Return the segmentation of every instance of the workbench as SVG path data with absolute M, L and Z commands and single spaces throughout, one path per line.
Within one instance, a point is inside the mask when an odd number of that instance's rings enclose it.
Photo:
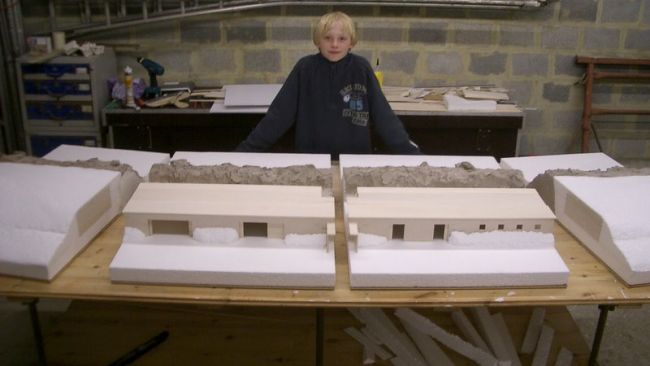
M 250 132 L 263 117 L 265 113 L 255 112 L 232 112 L 210 113 L 209 108 L 194 108 L 180 109 L 172 108 L 156 109 L 146 108 L 138 110 L 117 108 L 112 104 L 103 109 L 103 119 L 109 134 L 109 145 L 114 148 L 163 152 L 172 154 L 177 151 L 232 151 Z M 524 112 L 514 105 L 498 105 L 498 110 L 489 112 L 447 111 L 441 104 L 438 108 L 428 105 L 425 109 L 419 103 L 390 103 L 409 133 L 412 140 L 419 145 L 422 152 L 427 155 L 448 155 L 493 156 L 497 159 L 516 156 L 518 131 L 523 126 Z M 272 147 L 271 152 L 294 152 L 294 132 L 292 128 Z M 390 153 L 377 136 L 373 136 L 374 153 Z
M 296 316 L 304 316 L 306 309 L 316 309 L 316 335 L 321 334 L 316 343 L 317 360 L 323 356 L 322 319 L 323 312 L 349 307 L 404 307 L 443 310 L 453 308 L 483 306 L 504 308 L 541 306 L 561 308 L 567 305 L 600 305 L 605 318 L 612 306 L 623 305 L 637 305 L 650 303 L 650 286 L 627 287 L 569 233 L 559 223 L 555 224 L 554 232 L 557 250 L 571 271 L 566 288 L 526 288 L 444 289 L 351 290 L 349 284 L 347 254 L 342 215 L 341 197 L 339 183 L 334 184 L 337 214 L 335 246 L 336 266 L 336 284 L 334 289 L 265 289 L 171 286 L 117 283 L 111 283 L 109 276 L 109 266 L 122 241 L 124 221 L 120 216 L 101 232 L 51 283 L 5 276 L 0 276 L 0 296 L 21 299 L 55 298 L 92 301 L 159 304 L 159 306 L 212 306 L 277 307 L 278 311 L 268 311 L 275 314 L 285 311 L 287 307 L 294 308 Z M 568 311 L 556 315 L 563 319 L 557 323 L 566 322 Z M 578 364 L 585 364 L 586 355 L 577 355 Z M 33 316 L 37 312 L 33 301 L 30 306 Z M 576 329 L 563 331 L 578 336 Z M 332 169 L 337 177 L 339 169 Z

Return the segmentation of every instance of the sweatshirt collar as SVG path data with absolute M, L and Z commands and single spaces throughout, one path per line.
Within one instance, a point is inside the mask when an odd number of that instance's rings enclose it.
M 319 52 L 318 55 L 319 60 L 320 60 L 325 63 L 332 66 L 343 65 L 347 64 L 351 58 L 351 52 L 348 52 L 341 60 L 334 62 L 331 61 L 326 58 Z

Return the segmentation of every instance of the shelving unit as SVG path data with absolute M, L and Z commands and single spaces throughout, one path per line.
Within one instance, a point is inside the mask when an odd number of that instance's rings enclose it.
M 589 143 L 590 133 L 593 132 L 600 149 L 600 145 L 596 131 L 592 121 L 592 117 L 598 115 L 650 115 L 650 109 L 614 108 L 605 108 L 593 106 L 593 90 L 594 82 L 599 80 L 622 81 L 639 81 L 650 82 L 650 59 L 607 58 L 598 58 L 582 56 L 576 56 L 576 63 L 586 65 L 586 69 L 583 81 L 584 85 L 584 99 L 582 121 L 582 129 L 581 152 L 585 153 L 589 151 Z M 641 68 L 648 67 L 648 72 L 623 72 L 601 71 L 597 69 L 600 66 L 619 66 L 623 67 L 636 66 Z
M 30 63 L 28 58 L 19 58 L 17 65 L 22 118 L 28 153 L 40 157 L 63 143 L 68 144 L 92 146 L 101 146 L 103 141 L 101 121 L 101 110 L 110 100 L 107 82 L 108 78 L 115 75 L 117 70 L 115 54 L 112 49 L 106 48 L 103 54 L 89 57 L 75 56 L 61 56 L 44 63 Z

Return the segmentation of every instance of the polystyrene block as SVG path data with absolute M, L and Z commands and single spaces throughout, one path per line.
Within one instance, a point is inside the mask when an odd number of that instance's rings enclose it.
M 120 173 L 113 171 L 81 168 L 26 164 L 0 163 L 0 201 L 2 205 L 0 212 L 0 273 L 45 280 L 50 280 L 102 230 L 119 212 L 124 198 L 120 196 Z

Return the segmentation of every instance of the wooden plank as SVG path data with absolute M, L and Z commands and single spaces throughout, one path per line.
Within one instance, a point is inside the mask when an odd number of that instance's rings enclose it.
M 51 365 L 106 364 L 165 329 L 171 333 L 166 341 L 138 360 L 137 365 L 176 365 L 180 364 L 201 365 L 265 365 L 269 364 L 296 365 L 314 365 L 315 349 L 315 313 L 313 309 L 230 307 L 74 301 L 66 313 L 46 316 L 44 333 L 47 359 Z M 329 309 L 324 312 L 324 365 L 362 365 L 363 346 L 344 332 L 347 327 L 361 325 L 344 309 Z M 565 307 L 547 308 L 547 321 L 557 331 L 551 349 L 550 361 L 554 361 L 562 346 L 575 353 L 573 365 L 586 365 L 589 353 L 588 347 Z M 526 320 L 530 315 L 531 308 L 501 308 L 502 313 L 516 344 L 520 342 L 524 334 Z M 419 312 L 452 334 L 462 334 L 454 325 L 449 311 L 437 311 L 420 308 Z M 474 365 L 471 361 L 445 348 L 446 353 L 456 365 Z M 378 360 L 377 366 L 390 365 L 390 361 Z M 522 358 L 523 364 L 530 364 L 532 357 Z

